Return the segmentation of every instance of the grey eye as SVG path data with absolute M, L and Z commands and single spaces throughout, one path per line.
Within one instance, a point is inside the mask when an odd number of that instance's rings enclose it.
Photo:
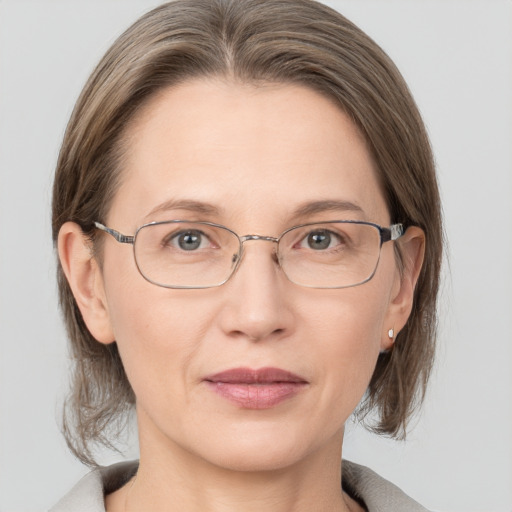
M 308 247 L 314 250 L 321 250 L 329 248 L 331 244 L 332 238 L 331 233 L 327 231 L 315 231 L 310 233 L 307 237 L 307 243 Z
M 201 247 L 204 242 L 204 234 L 199 231 L 188 231 L 177 234 L 174 238 L 173 242 L 178 244 L 179 248 L 185 251 L 193 251 Z

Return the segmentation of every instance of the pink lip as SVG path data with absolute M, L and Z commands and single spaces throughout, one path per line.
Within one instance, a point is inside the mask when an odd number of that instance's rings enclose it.
M 248 368 L 235 368 L 206 377 L 204 380 L 209 387 L 218 394 L 244 408 L 251 409 L 266 409 L 274 406 L 294 396 L 302 390 L 308 383 L 305 379 L 290 372 L 276 368 L 268 367 L 255 370 Z

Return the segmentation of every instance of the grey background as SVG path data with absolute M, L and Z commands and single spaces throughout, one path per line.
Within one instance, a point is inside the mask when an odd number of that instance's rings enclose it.
M 368 465 L 393 481 L 430 509 L 455 512 L 510 512 L 512 508 L 512 114 L 512 2 L 503 0 L 333 0 L 328 2 L 366 30 L 391 55 L 407 79 L 427 123 L 436 154 L 444 206 L 450 263 L 446 268 L 442 295 L 439 357 L 427 401 L 406 444 L 375 437 L 354 426 L 348 428 L 344 456 Z M 57 306 L 53 251 L 50 240 L 50 204 L 52 174 L 64 128 L 75 100 L 89 72 L 115 37 L 142 13 L 160 2 L 147 0 L 56 1 L 0 0 L 0 512 L 25 512 L 46 509 L 88 470 L 70 456 L 58 428 L 59 409 L 66 387 L 67 366 L 66 343 Z M 107 464 L 120 457 L 105 452 L 100 459 Z M 131 446 L 127 456 L 134 457 L 137 449 Z

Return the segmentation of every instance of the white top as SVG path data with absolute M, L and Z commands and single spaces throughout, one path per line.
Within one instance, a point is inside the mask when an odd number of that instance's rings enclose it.
M 346 492 L 363 503 L 369 512 L 429 512 L 393 484 L 366 467 L 347 461 L 343 461 L 343 487 Z M 134 476 L 138 467 L 138 461 L 129 461 L 95 469 L 81 479 L 49 512 L 105 512 L 104 496 L 118 489 Z

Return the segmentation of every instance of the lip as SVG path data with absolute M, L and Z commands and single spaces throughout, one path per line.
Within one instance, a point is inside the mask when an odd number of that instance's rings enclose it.
M 266 367 L 261 369 L 241 368 L 234 368 L 211 375 L 203 379 L 207 386 L 217 394 L 245 409 L 267 409 L 275 406 L 295 396 L 307 386 L 307 380 L 291 372 L 277 368 Z

